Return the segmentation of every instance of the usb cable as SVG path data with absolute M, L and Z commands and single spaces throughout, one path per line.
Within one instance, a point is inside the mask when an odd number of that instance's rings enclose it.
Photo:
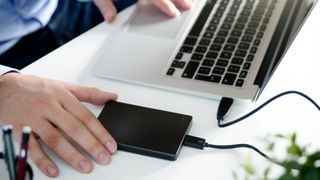
M 232 125 L 240 122 L 246 119 L 250 116 L 257 112 L 267 105 L 271 103 L 273 101 L 283 96 L 290 94 L 295 94 L 300 96 L 304 98 L 314 105 L 318 110 L 319 112 L 320 110 L 320 106 L 311 98 L 303 93 L 302 93 L 298 91 L 287 91 L 279 94 L 271 98 L 255 109 L 239 118 L 232 121 L 230 121 L 226 123 L 222 123 L 222 122 L 227 113 L 228 114 L 229 110 L 233 103 L 233 99 L 225 97 L 221 99 L 219 106 L 217 115 L 218 125 L 219 128 L 225 128 Z M 186 135 L 183 142 L 183 145 L 203 150 L 205 148 L 224 149 L 228 149 L 245 148 L 250 149 L 256 152 L 262 156 L 263 157 L 272 162 L 281 166 L 284 166 L 273 159 L 268 156 L 257 148 L 249 144 L 240 144 L 220 145 L 216 145 L 207 143 L 205 139 L 202 138 L 189 135 Z
M 221 145 L 216 145 L 207 143 L 205 139 L 202 138 L 189 135 L 186 135 L 183 142 L 183 145 L 186 146 L 203 150 L 205 148 L 224 149 L 230 149 L 243 148 L 247 148 L 253 150 L 258 153 L 265 158 L 270 161 L 275 162 L 275 161 L 257 148 L 249 144 L 239 144 Z

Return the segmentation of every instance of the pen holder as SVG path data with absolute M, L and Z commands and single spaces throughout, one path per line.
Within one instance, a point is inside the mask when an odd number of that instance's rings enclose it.
M 9 173 L 7 169 L 6 163 L 4 159 L 4 155 L 1 151 L 0 154 L 0 180 L 10 180 Z M 33 178 L 33 172 L 31 166 L 28 164 L 27 164 L 25 180 L 32 180 Z M 17 157 L 16 160 L 17 162 Z

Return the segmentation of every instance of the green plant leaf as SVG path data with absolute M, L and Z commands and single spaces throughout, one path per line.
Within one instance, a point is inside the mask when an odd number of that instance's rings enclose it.
M 301 175 L 301 179 L 306 180 L 319 180 L 320 178 L 320 172 L 318 168 L 318 170 L 315 168 L 311 168 L 313 169 L 308 169 L 308 171 L 304 174 Z
M 243 166 L 245 170 L 247 173 L 252 175 L 255 174 L 256 171 L 252 163 L 252 161 L 251 156 L 248 156 L 246 162 Z
M 270 170 L 271 172 L 271 167 L 270 166 L 266 168 L 263 173 L 264 177 L 263 178 L 264 180 L 268 180 L 269 178 Z
M 302 151 L 300 147 L 294 142 L 292 142 L 292 143 L 288 148 L 288 153 L 295 156 L 301 156 L 302 155 Z

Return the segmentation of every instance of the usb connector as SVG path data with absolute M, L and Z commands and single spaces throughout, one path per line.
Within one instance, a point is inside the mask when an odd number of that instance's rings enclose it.
M 202 138 L 197 137 L 189 135 L 185 135 L 184 142 L 183 140 L 183 145 L 199 149 L 204 149 L 206 142 L 206 140 Z

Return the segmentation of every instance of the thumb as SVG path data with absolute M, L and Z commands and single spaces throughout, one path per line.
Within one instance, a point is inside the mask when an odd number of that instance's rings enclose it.
M 102 14 L 105 20 L 110 23 L 113 21 L 116 15 L 117 11 L 112 0 L 93 0 L 96 5 Z

